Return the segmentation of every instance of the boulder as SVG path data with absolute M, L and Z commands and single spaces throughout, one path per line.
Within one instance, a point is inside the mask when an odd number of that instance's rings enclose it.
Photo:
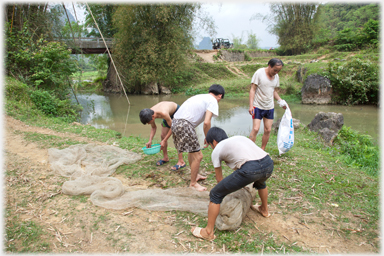
M 144 86 L 145 87 L 141 89 L 141 93 L 147 95 L 153 95 L 151 94 L 157 95 L 159 94 L 159 90 L 157 82 L 152 82 L 148 84 Z
M 332 87 L 329 79 L 323 76 L 315 74 L 312 74 L 307 77 L 301 90 L 302 96 L 302 103 L 305 104 L 330 104 L 331 102 Z
M 168 95 L 173 93 L 168 88 L 161 85 L 160 84 L 159 89 L 161 94 L 165 94 Z
M 324 140 L 324 141 L 332 146 L 334 138 L 337 136 L 339 130 L 341 129 L 344 124 L 344 119 L 342 114 L 340 113 L 328 112 L 329 113 L 319 112 L 307 127 L 312 131 L 318 132 Z
M 296 75 L 298 82 L 303 83 L 303 78 L 305 75 L 307 71 L 307 69 L 305 68 L 300 67 L 298 71 L 297 70 Z

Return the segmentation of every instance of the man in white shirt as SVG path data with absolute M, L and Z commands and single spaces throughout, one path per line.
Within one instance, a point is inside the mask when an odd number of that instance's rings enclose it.
M 249 95 L 249 112 L 253 119 L 253 126 L 249 137 L 254 143 L 262 121 L 263 119 L 264 127 L 264 131 L 262 139 L 261 149 L 264 151 L 269 139 L 274 117 L 274 103 L 273 99 L 276 99 L 280 107 L 286 108 L 288 106 L 286 102 L 280 98 L 275 89 L 279 86 L 279 78 L 278 74 L 283 67 L 283 63 L 280 59 L 274 58 L 268 62 L 268 67 L 258 69 L 254 74 L 251 81 L 251 87 Z
M 223 129 L 216 127 L 212 127 L 208 132 L 206 136 L 206 142 L 214 149 L 211 156 L 218 184 L 210 191 L 210 201 L 208 211 L 208 222 L 206 228 L 195 227 L 191 229 L 192 234 L 197 237 L 209 240 L 215 239 L 214 232 L 214 226 L 218 215 L 220 211 L 220 205 L 225 196 L 242 188 L 253 182 L 253 188 L 257 189 L 261 200 L 261 205 L 252 205 L 251 209 L 256 211 L 264 217 L 269 217 L 268 206 L 268 192 L 265 181 L 271 176 L 274 167 L 273 162 L 269 155 L 248 138 L 241 136 L 234 136 L 229 138 Z M 223 161 L 231 168 L 235 171 L 223 179 L 221 163 Z
M 206 177 L 198 174 L 201 161 L 203 157 L 195 128 L 204 121 L 203 129 L 205 136 L 211 127 L 211 120 L 213 116 L 218 116 L 219 114 L 218 102 L 224 97 L 225 91 L 221 85 L 217 84 L 214 84 L 210 86 L 208 94 L 202 94 L 196 95 L 190 98 L 182 104 L 177 112 L 175 113 L 171 128 L 173 137 L 174 144 L 179 154 L 183 152 L 188 152 L 188 160 L 191 170 L 191 177 L 190 186 L 200 191 L 204 191 L 207 189 L 196 182 L 199 180 L 206 179 Z

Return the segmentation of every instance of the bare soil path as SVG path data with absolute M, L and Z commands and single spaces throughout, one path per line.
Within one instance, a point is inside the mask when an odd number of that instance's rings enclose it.
M 61 184 L 68 178 L 58 177 L 50 172 L 47 149 L 26 140 L 22 132 L 33 132 L 69 138 L 81 142 L 97 143 L 87 138 L 69 133 L 61 133 L 43 128 L 29 126 L 6 115 L 5 119 L 5 166 L 7 171 L 16 175 L 6 175 L 6 199 L 7 209 L 9 213 L 7 225 L 12 222 L 12 218 L 16 216 L 23 221 L 33 221 L 42 227 L 43 233 L 39 240 L 47 241 L 52 253 L 65 253 L 69 252 L 88 253 L 187 253 L 225 253 L 231 245 L 219 246 L 214 242 L 208 242 L 197 239 L 191 235 L 189 229 L 195 224 L 186 219 L 180 221 L 187 223 L 188 228 L 179 227 L 175 225 L 176 217 L 175 213 L 148 211 L 135 208 L 120 210 L 109 210 L 93 205 L 87 196 L 76 199 L 61 193 Z M 267 234 L 271 232 L 276 238 L 289 244 L 294 244 L 314 253 L 338 254 L 343 253 L 378 253 L 371 243 L 360 236 L 350 235 L 347 239 L 341 230 L 331 229 L 329 224 L 336 221 L 328 212 L 321 212 L 319 217 L 304 216 L 297 213 L 285 214 L 278 209 L 278 204 L 289 212 L 289 205 L 295 203 L 295 200 L 282 198 L 280 202 L 271 202 L 270 209 L 272 216 L 267 219 L 250 210 L 243 222 L 253 224 L 255 228 L 249 235 L 260 232 Z M 147 188 L 151 185 L 148 181 L 116 176 L 120 179 L 124 179 L 125 184 L 142 188 Z M 21 241 L 7 241 L 5 246 L 20 246 Z M 284 248 L 276 248 L 276 252 L 283 253 Z

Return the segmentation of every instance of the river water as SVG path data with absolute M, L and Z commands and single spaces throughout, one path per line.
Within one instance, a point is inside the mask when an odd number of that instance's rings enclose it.
M 149 138 L 150 130 L 150 125 L 144 125 L 140 122 L 139 113 L 142 109 L 151 107 L 161 101 L 174 101 L 180 105 L 190 96 L 178 95 L 128 95 L 130 106 L 125 95 L 86 93 L 77 94 L 77 99 L 84 109 L 81 116 L 81 124 L 89 124 L 97 128 L 106 128 L 120 132 L 124 136 L 134 135 Z M 372 106 L 350 106 L 328 105 L 308 105 L 289 103 L 293 118 L 298 119 L 305 125 L 309 124 L 318 112 L 331 112 L 342 113 L 344 117 L 344 125 L 358 131 L 363 134 L 368 134 L 377 142 L 379 138 L 379 108 Z M 212 126 L 217 126 L 223 128 L 229 136 L 235 135 L 240 135 L 249 136 L 252 126 L 252 119 L 248 112 L 248 97 L 238 99 L 230 99 L 224 98 L 219 103 L 219 116 L 212 119 Z M 284 110 L 275 103 L 275 120 L 282 117 Z M 156 118 L 156 123 L 158 128 L 155 137 L 159 143 L 161 130 L 161 120 Z M 202 146 L 204 138 L 202 124 L 196 128 Z M 170 144 L 172 147 L 172 139 L 169 139 Z M 262 126 L 260 131 L 262 134 Z

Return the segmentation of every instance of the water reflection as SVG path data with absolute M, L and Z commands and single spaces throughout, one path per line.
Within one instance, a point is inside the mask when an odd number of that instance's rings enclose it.
M 108 128 L 120 132 L 125 136 L 134 135 L 149 138 L 150 129 L 150 125 L 144 125 L 140 122 L 139 113 L 143 108 L 149 108 L 161 101 L 174 101 L 180 105 L 189 97 L 181 95 L 162 95 L 158 96 L 148 95 L 128 95 L 131 105 L 129 105 L 124 95 L 104 95 L 92 93 L 93 94 L 78 94 L 77 97 L 84 110 L 81 117 L 81 123 L 85 124 L 89 124 L 97 128 Z M 379 113 L 378 108 L 371 106 L 335 106 L 309 105 L 295 104 L 291 103 L 290 107 L 294 118 L 298 119 L 305 125 L 309 124 L 317 112 L 331 112 L 342 113 L 344 117 L 344 124 L 364 134 L 365 133 L 370 135 L 376 140 L 378 139 L 379 129 Z M 248 98 L 236 99 L 229 99 L 225 98 L 219 102 L 219 117 L 212 119 L 212 125 L 223 128 L 230 135 L 238 134 L 248 136 L 252 127 L 252 119 L 248 112 Z M 275 120 L 282 117 L 284 110 L 276 105 L 275 112 Z M 204 138 L 202 124 L 196 128 L 201 144 Z M 161 120 L 155 120 L 159 128 L 154 139 L 160 140 L 160 124 Z M 261 126 L 261 133 L 263 129 Z

